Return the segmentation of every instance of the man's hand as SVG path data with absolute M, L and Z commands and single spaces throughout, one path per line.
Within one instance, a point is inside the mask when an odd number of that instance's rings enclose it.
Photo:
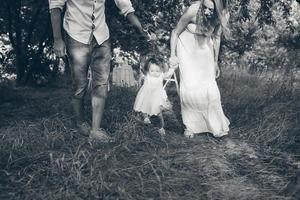
M 60 8 L 53 8 L 50 13 L 51 15 L 51 21 L 53 33 L 54 42 L 53 46 L 53 50 L 57 57 L 64 57 L 66 54 L 66 47 L 65 43 L 62 38 L 62 34 L 61 25 L 62 21 L 61 20 L 62 17 L 61 12 L 62 12 Z
M 62 39 L 58 39 L 54 41 L 53 47 L 54 53 L 57 55 L 55 56 L 62 57 L 66 56 L 66 47 L 65 43 Z
M 147 29 L 142 29 L 141 34 L 143 38 L 145 38 L 149 43 L 149 41 L 153 41 L 157 40 L 157 37 L 155 33 L 150 31 Z
M 155 33 L 153 32 L 148 32 L 149 40 L 152 41 L 158 40 L 157 39 L 157 37 Z
M 217 62 L 216 61 L 215 68 L 215 77 L 216 79 L 219 78 L 220 74 L 220 69 Z

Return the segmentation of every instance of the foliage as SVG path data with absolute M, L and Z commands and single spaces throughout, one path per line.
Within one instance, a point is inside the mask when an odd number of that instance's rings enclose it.
M 238 68 L 244 68 L 248 69 L 252 72 L 259 71 L 282 69 L 286 72 L 290 72 L 296 67 L 300 68 L 298 60 L 300 45 L 299 41 L 300 33 L 300 28 L 299 24 L 300 16 L 300 5 L 295 1 L 269 1 L 268 6 L 264 4 L 264 8 L 262 4 L 263 1 L 256 0 L 252 1 L 248 1 L 243 9 L 236 3 L 232 3 L 232 5 L 237 5 L 231 9 L 231 22 L 234 41 L 232 42 L 227 42 L 224 52 L 223 62 L 230 61 L 225 64 L 230 65 L 233 61 Z M 247 11 L 246 15 L 244 12 L 245 8 Z M 267 13 L 264 9 L 268 9 Z
M 51 34 L 48 7 L 48 1 L 44 0 L 34 1 L 36 0 L 17 0 L 15 1 L 5 0 L 0 10 L 2 21 L 1 26 L 2 28 L 0 32 L 8 35 L 12 48 L 12 54 L 6 55 L 7 57 L 12 56 L 13 62 L 17 76 L 17 81 L 20 85 L 26 83 L 38 75 L 44 75 L 49 73 L 48 53 L 50 50 Z
M 220 60 L 225 67 L 233 66 L 239 68 L 245 68 L 251 71 L 251 72 L 276 69 L 281 68 L 289 72 L 292 68 L 300 66 L 296 59 L 299 55 L 300 41 L 299 25 L 300 17 L 300 4 L 295 0 L 255 0 L 251 1 L 247 0 L 229 0 L 229 10 L 231 15 L 230 22 L 232 33 L 232 40 L 227 41 L 223 40 L 222 50 Z M 52 40 L 48 6 L 48 1 L 44 0 L 15 0 L 17 1 L 4 0 L 3 5 L 0 9 L 1 38 L 9 38 L 11 48 L 2 51 L 2 58 L 6 57 L 5 62 L 1 58 L 1 75 L 4 71 L 12 73 L 12 71 L 17 74 L 18 81 L 24 84 L 32 79 L 35 80 L 39 77 L 43 77 L 49 80 L 49 74 L 55 76 L 57 72 L 58 64 L 57 60 L 51 54 L 51 48 Z M 155 0 L 151 1 L 141 0 L 132 0 L 137 15 L 144 26 L 157 35 L 157 40 L 149 43 L 142 39 L 138 33 L 131 27 L 126 19 L 120 15 L 114 1 L 106 1 L 106 9 L 107 19 L 110 29 L 113 48 L 119 48 L 130 55 L 129 58 L 134 62 L 138 61 L 145 55 L 151 53 L 157 53 L 166 59 L 169 55 L 169 42 L 171 30 L 175 27 L 178 20 L 183 11 L 189 4 L 191 0 L 187 0 L 183 1 L 179 0 Z

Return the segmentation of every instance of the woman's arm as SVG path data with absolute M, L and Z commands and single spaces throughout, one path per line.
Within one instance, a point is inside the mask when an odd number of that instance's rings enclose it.
M 171 67 L 175 67 L 178 66 L 178 59 L 176 56 L 176 47 L 178 42 L 179 36 L 182 33 L 189 23 L 193 22 L 193 20 L 195 17 L 199 8 L 199 3 L 194 3 L 187 9 L 181 17 L 175 28 L 172 32 L 171 34 L 170 45 L 171 52 L 170 56 L 169 61 Z
M 163 73 L 163 79 L 167 79 L 171 77 L 175 71 L 175 69 L 173 68 L 169 68 L 167 72 Z
M 222 30 L 221 29 L 221 25 L 218 25 L 215 29 L 213 33 L 213 38 L 212 36 L 213 41 L 213 45 L 214 53 L 215 62 L 218 62 L 218 58 L 220 49 L 221 37 Z
M 192 4 L 184 13 L 181 17 L 174 30 L 172 31 L 171 36 L 170 44 L 171 52 L 171 58 L 176 56 L 176 48 L 179 36 L 182 33 L 189 23 L 191 23 L 194 17 L 195 17 L 199 6 L 195 5 L 197 4 Z
M 222 28 L 221 30 L 221 25 L 218 25 L 215 29 L 213 33 L 213 38 L 212 36 L 213 44 L 213 50 L 214 54 L 215 66 L 216 77 L 217 79 L 220 75 L 220 69 L 218 65 L 218 60 L 220 48 L 221 38 Z

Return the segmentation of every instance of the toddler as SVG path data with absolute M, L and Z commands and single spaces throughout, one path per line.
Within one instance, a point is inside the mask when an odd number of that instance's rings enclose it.
M 153 57 L 146 61 L 145 66 L 145 71 L 146 75 L 144 79 L 144 84 L 140 89 L 136 97 L 134 105 L 134 110 L 143 114 L 144 122 L 146 124 L 150 124 L 151 122 L 149 117 L 155 115 L 159 117 L 160 121 L 160 128 L 158 131 L 161 135 L 165 135 L 164 125 L 164 121 L 162 113 L 162 109 L 169 107 L 169 103 L 167 98 L 167 94 L 163 88 L 163 80 L 170 77 L 174 73 L 174 69 L 170 68 L 167 72 L 163 73 L 163 68 L 161 62 L 157 58 Z

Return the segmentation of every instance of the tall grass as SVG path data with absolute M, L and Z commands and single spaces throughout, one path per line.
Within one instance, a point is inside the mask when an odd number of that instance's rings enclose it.
M 247 74 L 223 74 L 219 82 L 224 110 L 230 119 L 232 124 L 229 138 L 217 139 L 208 134 L 201 134 L 192 141 L 183 137 L 178 98 L 174 89 L 170 87 L 168 91 L 171 100 L 174 104 L 174 111 L 165 113 L 167 134 L 164 138 L 158 134 L 156 125 L 146 126 L 136 121 L 132 109 L 134 98 L 136 93 L 135 89 L 115 88 L 110 92 L 103 121 L 103 125 L 116 140 L 113 144 L 90 143 L 87 138 L 77 133 L 72 123 L 72 115 L 69 108 L 69 92 L 66 88 L 50 89 L 38 89 L 15 90 L 9 100 L 0 104 L 1 117 L 7 118 L 0 129 L 0 199 L 7 199 L 171 199 L 297 199 L 297 193 L 282 194 L 283 190 L 295 173 L 295 169 L 299 154 L 296 150 L 299 127 L 297 125 L 299 118 L 299 97 L 296 90 L 288 91 L 282 83 L 270 82 Z M 88 116 L 91 108 L 87 106 Z M 10 102 L 15 102 L 16 106 Z

